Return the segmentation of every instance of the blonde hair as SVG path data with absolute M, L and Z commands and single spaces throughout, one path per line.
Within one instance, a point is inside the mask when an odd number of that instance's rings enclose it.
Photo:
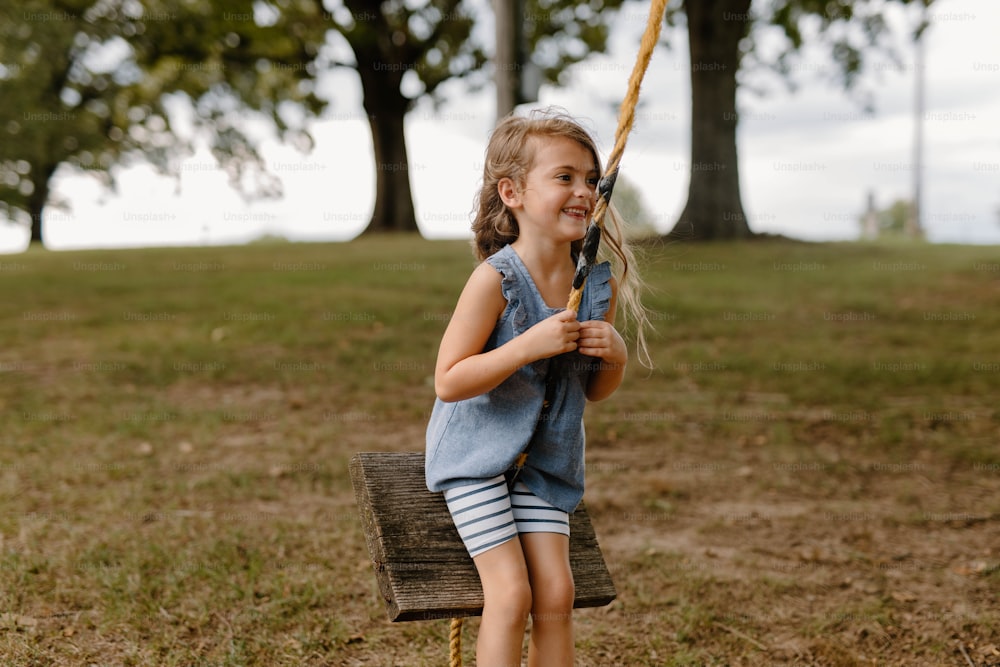
M 550 110 L 534 110 L 528 117 L 510 115 L 501 120 L 493 132 L 486 150 L 482 186 L 476 197 L 475 216 L 472 226 L 474 251 L 478 260 L 483 260 L 517 239 L 519 235 L 518 222 L 499 196 L 498 183 L 508 177 L 519 186 L 523 185 L 534 160 L 537 143 L 528 139 L 559 137 L 569 138 L 579 143 L 592 154 L 596 172 L 603 173 L 596 144 L 590 135 L 577 121 L 566 113 Z M 645 331 L 650 325 L 647 312 L 640 299 L 644 284 L 636 269 L 634 255 L 626 241 L 623 222 L 612 204 L 607 210 L 598 259 L 610 261 L 619 286 L 618 299 L 623 317 L 623 330 L 634 330 L 640 363 L 648 367 L 652 366 L 646 343 Z M 575 262 L 584 244 L 582 238 L 570 244 L 572 258 Z

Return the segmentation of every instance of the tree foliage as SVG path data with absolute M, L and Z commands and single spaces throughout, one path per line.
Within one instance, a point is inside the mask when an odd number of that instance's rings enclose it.
M 245 191 L 272 195 L 279 186 L 267 173 L 256 149 L 257 139 L 247 132 L 237 110 L 259 112 L 279 134 L 301 143 L 307 138 L 288 104 L 315 111 L 323 105 L 314 95 L 309 64 L 317 49 L 304 23 L 286 20 L 279 12 L 261 16 L 261 5 L 250 0 L 222 0 L 206 4 L 177 0 L 27 0 L 16 8 L 6 3 L 0 10 L 0 92 L 5 102 L 0 109 L 0 197 L 11 219 L 32 224 L 32 240 L 42 241 L 42 212 L 49 199 L 52 178 L 60 167 L 85 171 L 114 187 L 114 167 L 141 158 L 167 173 L 176 173 L 180 158 L 190 154 L 196 141 L 206 141 L 234 183 Z M 194 110 L 186 127 L 175 127 L 177 110 L 186 106 Z
M 356 70 L 361 80 L 365 110 L 371 127 L 376 163 L 376 203 L 367 231 L 417 231 L 408 172 L 403 120 L 419 98 L 428 97 L 440 102 L 439 89 L 445 81 L 467 77 L 473 87 L 485 84 L 488 67 L 488 45 L 474 29 L 473 16 L 489 15 L 484 3 L 467 0 L 430 0 L 420 3 L 394 1 L 377 3 L 364 0 L 345 0 L 341 9 L 330 12 L 330 25 L 348 44 L 354 59 L 336 63 Z M 557 82 L 567 67 L 604 48 L 611 18 L 623 0 L 592 0 L 586 4 L 567 0 L 528 0 L 525 6 L 524 33 L 528 52 L 547 80 Z
M 753 29 L 742 48 L 747 68 L 766 67 L 776 72 L 794 90 L 798 79 L 794 74 L 799 58 L 808 45 L 821 45 L 828 53 L 834 66 L 829 71 L 829 81 L 858 96 L 861 103 L 870 105 L 869 91 L 857 90 L 867 63 L 875 56 L 884 56 L 896 60 L 899 56 L 892 44 L 893 32 L 886 20 L 886 8 L 891 4 L 930 7 L 934 0 L 777 0 L 767 3 L 758 1 L 754 6 L 760 9 L 752 14 Z M 779 35 L 783 44 L 780 48 L 764 50 L 757 39 L 764 35 Z M 926 28 L 925 15 L 914 20 L 912 33 L 905 38 L 916 39 Z
M 902 236 L 908 234 L 909 223 L 913 217 L 913 202 L 907 199 L 897 199 L 888 206 L 871 212 L 874 216 L 874 226 L 878 236 Z M 863 225 L 868 214 L 866 213 L 859 222 Z
M 406 162 L 403 118 L 420 97 L 438 98 L 443 82 L 480 75 L 471 85 L 482 85 L 487 80 L 488 44 L 474 31 L 474 19 L 489 10 L 483 0 L 386 0 L 212 0 L 26 0 L 15 7 L 10 1 L 0 5 L 0 163 L 0 214 L 32 227 L 32 240 L 42 241 L 42 212 L 50 200 L 52 178 L 60 168 L 83 171 L 114 187 L 115 167 L 144 159 L 165 173 L 178 174 L 179 163 L 199 141 L 207 143 L 236 186 L 246 194 L 275 195 L 281 184 L 268 171 L 258 152 L 261 131 L 250 131 L 247 115 L 268 121 L 262 126 L 305 149 L 311 145 L 306 123 L 330 102 L 315 95 L 318 77 L 334 66 L 347 66 L 359 73 L 375 146 L 378 184 L 373 228 L 416 229 Z M 525 19 L 531 47 L 549 80 L 557 80 L 565 67 L 604 47 L 611 11 L 624 0 L 594 0 L 583 4 L 566 0 L 530 0 Z M 339 35 L 349 45 L 352 59 L 331 55 L 331 35 Z

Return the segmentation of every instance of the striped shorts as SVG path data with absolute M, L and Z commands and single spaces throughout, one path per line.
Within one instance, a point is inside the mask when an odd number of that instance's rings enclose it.
M 512 494 L 503 475 L 491 479 L 444 491 L 445 500 L 461 537 L 470 555 L 474 557 L 513 538 L 520 533 L 533 532 L 559 533 L 569 536 L 569 525 L 568 514 L 537 497 L 521 482 L 516 482 Z

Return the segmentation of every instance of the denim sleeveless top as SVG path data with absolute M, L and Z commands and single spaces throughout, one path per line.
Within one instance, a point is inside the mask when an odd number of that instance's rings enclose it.
M 426 433 L 425 473 L 428 490 L 436 492 L 509 473 L 518 454 L 530 446 L 527 462 L 519 477 L 535 495 L 564 511 L 573 512 L 583 497 L 585 436 L 583 418 L 587 382 L 601 360 L 575 351 L 524 365 L 491 391 L 465 400 L 444 402 L 436 398 Z M 561 309 L 547 306 L 517 253 L 508 245 L 485 260 L 501 274 L 501 290 L 507 304 L 483 350 L 495 349 Z M 586 282 L 577 316 L 579 321 L 604 319 L 612 298 L 610 265 L 606 262 L 594 266 Z M 550 371 L 559 376 L 550 412 L 539 422 L 547 376 Z

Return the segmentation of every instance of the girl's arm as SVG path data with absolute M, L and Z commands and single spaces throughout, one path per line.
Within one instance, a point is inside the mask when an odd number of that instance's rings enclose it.
M 495 269 L 483 262 L 472 273 L 461 295 L 441 341 L 435 371 L 435 392 L 442 401 L 451 402 L 474 397 L 487 392 L 496 387 L 521 367 L 533 361 L 576 349 L 580 328 L 574 311 L 562 311 L 536 324 L 507 343 L 487 352 L 482 352 L 507 303 L 501 292 L 501 276 Z
M 611 282 L 612 294 L 609 307 L 604 320 L 593 320 L 581 323 L 578 351 L 582 354 L 599 358 L 599 366 L 591 376 L 585 392 L 588 400 L 598 401 L 608 397 L 617 389 L 623 379 L 628 357 L 627 347 L 621 336 L 614 327 L 617 293 L 617 283 L 613 278 Z

